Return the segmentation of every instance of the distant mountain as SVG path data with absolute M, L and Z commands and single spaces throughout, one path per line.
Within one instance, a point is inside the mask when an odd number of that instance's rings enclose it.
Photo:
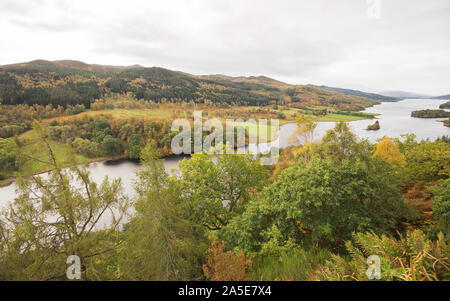
M 433 97 L 433 99 L 442 99 L 446 100 L 449 99 L 450 101 L 450 93 L 449 95 L 445 95 Z
M 318 88 L 324 89 L 330 91 L 338 92 L 347 95 L 351 95 L 363 97 L 376 100 L 390 102 L 399 100 L 398 98 L 394 97 L 386 96 L 378 94 L 372 93 L 363 92 L 358 90 L 347 89 L 341 88 L 331 87 L 322 85 L 320 86 L 312 85 L 308 85 Z
M 393 97 L 401 99 L 414 98 L 432 98 L 432 96 L 430 95 L 420 94 L 411 92 L 399 91 L 383 91 L 378 93 L 384 96 Z
M 0 68 L 11 69 L 18 69 L 23 68 L 30 69 L 34 68 L 42 70 L 48 69 L 49 70 L 59 70 L 63 69 L 70 70 L 79 70 L 95 72 L 114 72 L 127 69 L 145 68 L 139 65 L 125 66 L 113 66 L 93 64 L 87 64 L 83 62 L 79 61 L 71 60 L 58 60 L 54 61 L 40 60 L 29 61 L 31 62 L 12 64 L 8 65 L 0 66 Z

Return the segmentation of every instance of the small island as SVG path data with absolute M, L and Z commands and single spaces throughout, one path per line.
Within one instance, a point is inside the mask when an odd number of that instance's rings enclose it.
M 443 122 L 444 126 L 449 127 L 450 127 L 450 119 L 445 120 Z
M 380 129 L 380 126 L 379 121 L 377 121 L 373 124 L 368 126 L 367 129 L 368 130 L 375 131 Z
M 450 112 L 443 110 L 434 110 L 426 109 L 428 110 L 423 110 L 413 111 L 411 114 L 412 117 L 421 118 L 445 118 L 450 117 Z
M 445 103 L 440 105 L 439 108 L 440 109 L 450 109 L 450 101 L 449 101 Z

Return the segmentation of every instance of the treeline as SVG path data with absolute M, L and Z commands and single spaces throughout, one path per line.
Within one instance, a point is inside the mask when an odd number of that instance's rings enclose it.
M 172 133 L 170 129 L 171 123 L 168 121 L 147 121 L 140 119 L 117 120 L 108 115 L 100 115 L 93 118 L 85 115 L 81 118 L 70 119 L 61 122 L 55 121 L 51 122 L 46 130 L 46 133 L 50 139 L 72 145 L 76 152 L 90 158 L 106 156 L 109 157 L 115 157 L 126 156 L 132 159 L 139 159 L 140 150 L 145 143 L 151 141 L 155 143 L 155 147 L 165 155 L 171 154 L 170 148 L 172 139 L 175 133 Z
M 30 129 L 33 120 L 42 120 L 42 119 L 68 115 L 78 114 L 85 111 L 85 105 L 69 105 L 65 108 L 61 106 L 44 105 L 27 105 L 23 104 L 15 105 L 2 105 L 0 102 L 0 138 L 9 138 L 20 134 Z
M 374 116 L 373 114 L 369 113 L 360 112 L 350 111 L 342 111 L 338 110 L 334 113 L 342 115 L 355 116 L 363 117 L 368 118 L 373 118 Z
M 436 110 L 426 109 L 428 110 L 423 110 L 413 111 L 411 114 L 412 117 L 423 118 L 443 118 L 450 117 L 450 112 L 443 110 Z
M 88 80 L 76 82 L 69 77 L 65 78 L 59 78 L 63 76 L 52 73 L 43 74 L 32 70 L 27 70 L 25 78 L 33 84 L 27 85 L 22 77 L 23 85 L 19 79 L 21 74 L 10 71 L 0 71 L 0 97 L 3 103 L 9 105 L 25 104 L 32 105 L 36 104 L 45 106 L 50 104 L 55 107 L 60 106 L 67 108 L 68 106 L 83 105 L 88 109 L 93 100 L 101 97 L 104 93 L 96 80 Z
M 447 102 L 443 104 L 442 104 L 438 107 L 441 109 L 450 109 L 450 101 L 448 102 Z
M 263 105 L 275 102 L 282 98 L 282 93 L 276 88 L 263 85 L 248 83 L 237 83 L 220 80 L 216 81 L 198 78 L 159 68 L 152 68 L 132 69 L 110 75 L 106 80 L 93 72 L 73 73 L 69 72 L 57 73 L 61 70 L 48 71 L 44 69 L 22 68 L 0 70 L 0 96 L 4 104 L 33 104 L 61 106 L 65 107 L 69 105 L 82 104 L 88 109 L 94 100 L 102 98 L 111 92 L 121 94 L 132 93 L 136 99 L 150 100 L 156 102 L 164 100 L 171 102 L 191 101 L 202 102 L 209 100 L 215 103 L 221 103 L 241 105 Z
M 218 77 L 200 77 L 155 67 L 151 68 L 136 67 L 124 68 L 116 68 L 103 66 L 87 65 L 80 62 L 67 62 L 60 64 L 53 62 L 38 61 L 0 68 L 0 96 L 5 104 L 34 104 L 62 106 L 81 104 L 88 108 L 95 99 L 102 99 L 111 93 L 124 94 L 132 94 L 136 99 L 157 102 L 192 102 L 203 103 L 208 100 L 215 104 L 242 105 L 265 105 L 279 103 L 299 102 L 309 106 L 326 106 L 335 107 L 341 110 L 356 111 L 363 109 L 376 103 L 375 100 L 357 96 L 347 95 L 318 88 L 306 86 L 278 87 L 261 83 L 245 82 L 237 82 Z
M 400 139 L 384 139 L 376 145 L 357 138 L 344 123 L 340 123 L 319 142 L 287 149 L 271 172 L 251 156 L 239 155 L 222 155 L 213 160 L 208 154 L 197 154 L 180 162 L 178 175 L 170 176 L 166 173 L 159 153 L 151 143 L 141 150 L 142 168 L 137 172 L 134 199 L 124 196 L 121 181 L 105 179 L 102 184 L 93 184 L 86 169 L 79 167 L 63 170 L 56 165 L 48 178 L 19 179 L 19 195 L 9 211 L 5 211 L 0 218 L 0 280 L 66 280 L 67 255 L 77 255 L 81 260 L 81 280 L 367 280 L 367 255 L 378 255 L 381 261 L 381 280 L 450 280 L 450 273 L 448 240 L 450 227 L 449 210 L 450 168 L 449 164 L 450 146 L 448 140 L 417 142 L 412 134 Z M 49 160 L 54 159 L 49 151 Z
M 110 157 L 124 157 L 132 159 L 139 159 L 141 150 L 145 144 L 151 144 L 164 156 L 172 155 L 171 145 L 173 138 L 180 133 L 171 129 L 171 122 L 167 120 L 162 120 L 152 121 L 140 119 L 134 119 L 120 120 L 112 118 L 111 116 L 102 114 L 94 117 L 83 116 L 82 118 L 78 118 L 66 120 L 60 123 L 56 120 L 50 123 L 46 130 L 46 134 L 50 139 L 71 145 L 76 153 L 83 155 L 89 158 L 98 158 L 103 156 Z M 237 145 L 238 134 L 237 134 L 239 126 L 236 126 L 233 133 L 234 143 L 233 147 Z M 244 141 L 247 146 L 250 135 L 247 127 L 243 130 L 245 134 Z M 194 131 L 191 131 L 191 137 L 187 137 L 191 142 L 191 150 L 194 150 Z M 231 140 L 225 131 L 223 138 L 223 144 Z M 208 131 L 202 131 L 202 142 L 209 133 Z M 211 142 L 212 146 L 215 146 L 214 141 Z

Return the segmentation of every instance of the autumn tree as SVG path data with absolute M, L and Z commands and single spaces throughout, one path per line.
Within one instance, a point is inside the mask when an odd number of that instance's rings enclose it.
M 249 277 L 248 270 L 252 260 L 247 258 L 241 251 L 236 254 L 230 250 L 225 252 L 225 243 L 216 241 L 213 241 L 208 251 L 207 258 L 207 263 L 203 265 L 203 270 L 206 277 L 213 281 L 248 281 Z
M 373 156 L 376 157 L 381 158 L 387 161 L 394 166 L 400 167 L 404 167 L 406 164 L 405 156 L 401 153 L 398 146 L 389 139 L 384 139 L 379 143 L 377 144 L 375 152 Z
M 314 131 L 317 126 L 317 124 L 314 120 L 313 118 L 306 116 L 302 114 L 298 114 L 297 116 L 296 114 L 296 123 L 297 127 L 293 134 L 290 138 L 289 140 L 292 142 L 300 143 L 305 144 L 313 141 L 314 135 Z M 302 137 L 302 140 L 298 139 Z

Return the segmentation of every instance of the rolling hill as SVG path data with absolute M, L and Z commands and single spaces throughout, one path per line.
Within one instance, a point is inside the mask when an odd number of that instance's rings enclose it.
M 209 102 L 225 105 L 261 105 L 294 103 L 295 105 L 307 107 L 331 107 L 338 110 L 357 111 L 373 105 L 384 99 L 362 92 L 350 92 L 344 89 L 339 91 L 317 87 L 301 85 L 290 85 L 265 76 L 233 77 L 222 75 L 211 75 L 201 76 L 155 67 L 146 68 L 138 65 L 128 66 L 108 66 L 91 64 L 70 60 L 50 61 L 36 60 L 30 62 L 0 66 L 0 94 L 3 104 L 35 104 L 59 106 L 82 104 L 88 108 L 93 101 L 104 97 L 112 93 L 123 94 L 130 94 L 137 99 L 150 100 L 156 102 Z
M 372 99 L 380 101 L 395 101 L 399 100 L 399 99 L 395 97 L 391 97 L 373 93 L 361 92 L 363 91 L 349 89 L 339 88 L 326 86 L 322 85 L 320 86 L 312 85 L 308 85 L 318 88 L 341 93 L 346 95 L 350 95 L 363 97 Z
M 450 93 L 449 95 L 445 95 L 433 97 L 433 99 L 442 99 L 446 100 L 449 99 L 450 101 Z
M 428 95 L 411 92 L 401 91 L 384 91 L 378 93 L 384 96 L 393 97 L 400 99 L 407 99 L 428 98 L 432 98 L 432 96 Z

